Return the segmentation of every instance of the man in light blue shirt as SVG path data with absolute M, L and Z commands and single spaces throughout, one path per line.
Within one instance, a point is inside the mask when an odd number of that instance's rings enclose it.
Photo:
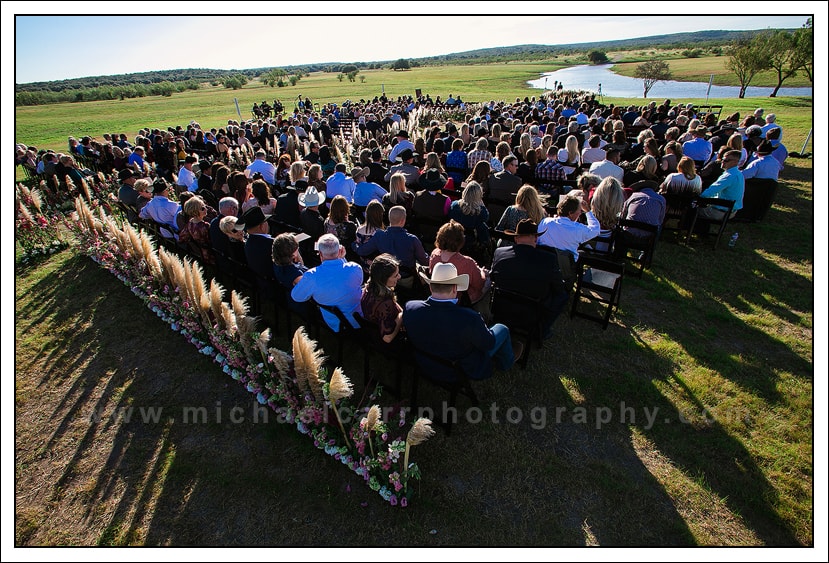
M 713 152 L 713 148 L 711 142 L 706 139 L 707 127 L 700 125 L 693 132 L 693 139 L 685 142 L 682 146 L 683 155 L 688 157 L 695 161 L 698 165 L 702 166 L 710 160 Z
M 758 157 L 751 161 L 749 163 L 742 172 L 744 179 L 749 179 L 753 178 L 778 180 L 779 174 L 783 167 L 779 160 L 772 155 L 775 149 L 769 141 L 765 140 L 757 148 L 757 153 Z
M 178 239 L 178 229 L 176 223 L 176 216 L 180 209 L 180 205 L 168 199 L 170 185 L 162 178 L 157 178 L 152 186 L 153 198 L 143 207 L 139 213 L 141 219 L 151 219 L 155 222 L 170 228 L 161 228 L 161 234 L 166 238 L 173 238 Z
M 255 160 L 245 169 L 245 174 L 248 178 L 252 177 L 254 173 L 260 173 L 265 181 L 269 186 L 273 186 L 275 182 L 275 175 L 276 169 L 274 165 L 266 160 L 266 152 L 262 149 L 258 149 L 255 154 Z
M 723 172 L 720 176 L 711 186 L 701 193 L 701 197 L 734 200 L 735 202 L 730 218 L 734 216 L 742 207 L 745 182 L 743 175 L 737 167 L 741 156 L 741 152 L 732 150 L 724 153 L 721 163 Z M 701 217 L 720 221 L 728 209 L 717 206 L 711 206 L 698 210 Z
M 571 253 L 576 262 L 578 259 L 578 248 L 580 244 L 594 238 L 600 234 L 601 227 L 599 222 L 590 210 L 586 202 L 576 196 L 567 196 L 557 205 L 557 217 L 545 217 L 538 226 L 538 232 L 541 233 L 536 244 L 554 248 Z M 586 213 L 587 225 L 577 222 L 582 212 Z
M 338 307 L 354 328 L 359 328 L 359 323 L 352 317 L 354 312 L 361 312 L 360 303 L 362 294 L 363 272 L 361 265 L 345 261 L 345 249 L 333 234 L 325 234 L 318 240 L 317 247 L 322 261 L 320 265 L 305 272 L 291 291 L 291 298 L 297 302 L 305 302 L 312 298 L 319 304 Z M 332 330 L 339 333 L 340 323 L 336 316 L 323 309 L 322 316 Z
M 335 173 L 330 176 L 326 181 L 326 187 L 325 191 L 329 202 L 337 195 L 343 196 L 349 204 L 354 203 L 354 195 L 356 187 L 354 179 L 346 176 L 346 165 L 343 163 L 338 163 L 335 167 Z
M 367 207 L 370 202 L 374 200 L 378 201 L 382 203 L 383 196 L 389 193 L 376 183 L 366 181 L 367 168 L 354 167 L 351 172 L 352 179 L 355 184 L 354 200 L 353 201 L 354 205 L 361 207 Z

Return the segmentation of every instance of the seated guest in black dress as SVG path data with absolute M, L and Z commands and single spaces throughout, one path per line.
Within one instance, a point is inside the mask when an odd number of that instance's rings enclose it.
M 369 272 L 369 278 L 363 290 L 361 301 L 361 309 L 364 318 L 378 327 L 379 331 L 378 337 L 384 342 L 396 348 L 402 346 L 402 307 L 398 304 L 394 291 L 397 283 L 400 279 L 399 262 L 391 254 L 381 254 L 372 261 Z
M 308 269 L 304 264 L 299 249 L 299 243 L 310 238 L 307 234 L 301 233 L 296 234 L 290 233 L 283 233 L 274 238 L 272 256 L 274 264 L 273 269 L 276 280 L 285 288 L 288 308 L 308 319 L 311 302 L 296 302 L 291 297 L 290 292 Z

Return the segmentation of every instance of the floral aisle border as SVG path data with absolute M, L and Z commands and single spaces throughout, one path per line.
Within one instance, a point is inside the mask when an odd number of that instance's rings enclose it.
M 412 481 L 420 478 L 420 470 L 416 463 L 409 463 L 410 447 L 422 443 L 434 434 L 430 419 L 418 418 L 405 435 L 406 411 L 401 409 L 394 422 L 381 420 L 379 405 L 361 406 L 352 401 L 353 387 L 341 368 L 334 369 L 329 380 L 322 366 L 323 353 L 300 327 L 293 336 L 292 355 L 269 346 L 270 330 L 256 332 L 256 319 L 250 316 L 246 299 L 235 291 L 231 292 L 229 304 L 223 300 L 225 289 L 213 279 L 206 285 L 200 264 L 187 258 L 183 260 L 161 248 L 157 250 L 146 232 L 137 230 L 128 223 L 120 225 L 99 207 L 96 215 L 81 197 L 75 200 L 76 211 L 68 221 L 81 251 L 124 283 L 159 317 L 220 366 L 225 373 L 243 385 L 263 405 L 267 404 L 279 417 L 313 440 L 314 446 L 343 463 L 392 506 L 407 506 L 413 494 Z

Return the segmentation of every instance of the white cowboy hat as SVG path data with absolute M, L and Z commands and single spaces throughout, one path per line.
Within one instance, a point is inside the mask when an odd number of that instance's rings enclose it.
M 456 267 L 450 263 L 438 263 L 433 267 L 431 279 L 420 271 L 420 276 L 426 283 L 433 284 L 456 285 L 458 291 L 467 291 L 469 284 L 469 274 L 464 274 L 458 275 Z
M 322 204 L 326 198 L 326 193 L 323 191 L 319 193 L 315 187 L 311 186 L 304 192 L 299 194 L 298 199 L 299 204 L 305 207 L 313 207 Z

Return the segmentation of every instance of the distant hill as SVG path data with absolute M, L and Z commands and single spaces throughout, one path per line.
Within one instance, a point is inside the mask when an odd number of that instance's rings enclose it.
M 558 45 L 520 45 L 481 49 L 428 57 L 410 59 L 413 66 L 499 62 L 526 60 L 538 60 L 562 54 L 568 54 L 596 49 L 603 50 L 627 50 L 647 48 L 664 48 L 701 47 L 727 44 L 739 39 L 752 36 L 760 31 L 735 31 L 715 30 L 661 35 L 614 41 L 604 41 Z M 127 86 L 133 84 L 157 84 L 163 82 L 216 82 L 226 75 L 241 73 L 252 79 L 274 67 L 267 68 L 222 70 L 218 69 L 182 69 L 79 78 L 55 81 L 15 84 L 15 92 L 58 92 L 94 88 Z M 345 64 L 353 64 L 360 68 L 383 68 L 394 61 L 375 61 L 371 62 L 330 62 L 282 67 L 287 73 L 324 71 L 335 72 Z

